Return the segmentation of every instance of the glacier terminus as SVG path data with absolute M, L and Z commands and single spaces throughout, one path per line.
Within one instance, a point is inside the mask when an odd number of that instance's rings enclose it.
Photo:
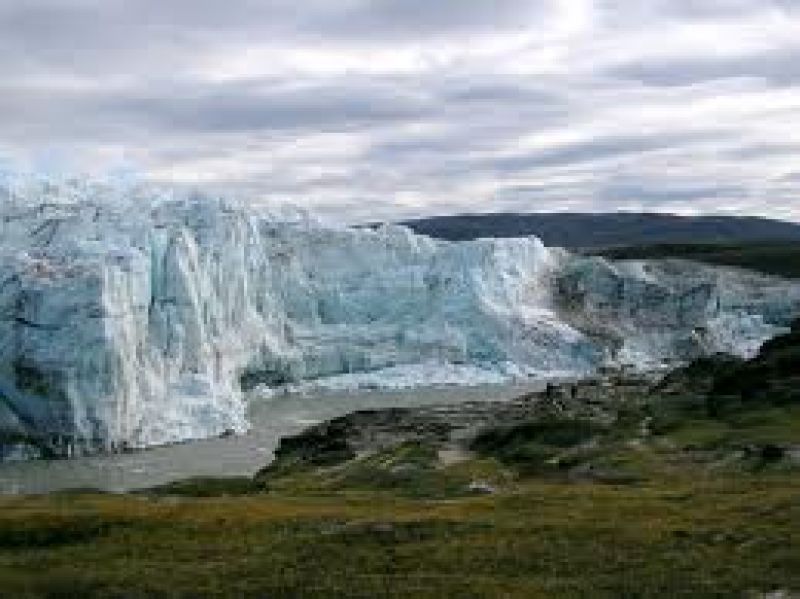
M 408 385 L 444 382 L 497 382 L 517 377 L 585 376 L 608 364 L 651 369 L 716 351 L 750 356 L 800 311 L 800 283 L 684 261 L 611 261 L 544 246 L 536 237 L 447 242 L 418 235 L 403 227 L 353 228 L 323 223 L 300 211 L 261 207 L 208 195 L 75 181 L 57 184 L 42 182 L 0 186 L 0 446 L 0 455 L 57 455 L 144 447 L 247 430 L 246 390 L 300 388 L 304 385 Z

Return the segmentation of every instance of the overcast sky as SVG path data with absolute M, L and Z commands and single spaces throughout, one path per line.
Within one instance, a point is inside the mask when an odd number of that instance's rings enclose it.
M 349 221 L 461 212 L 643 210 L 688 213 L 756 214 L 800 221 L 800 0 L 0 0 L 0 169 L 132 173 L 154 181 L 227 190 L 242 197 L 287 199 Z

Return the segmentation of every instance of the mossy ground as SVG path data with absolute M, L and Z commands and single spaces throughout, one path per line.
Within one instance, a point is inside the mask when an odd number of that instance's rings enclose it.
M 525 480 L 495 495 L 438 501 L 392 498 L 380 493 L 349 491 L 314 497 L 290 497 L 274 494 L 231 498 L 169 499 L 94 495 L 4 500 L 0 517 L 0 575 L 3 596 L 18 597 L 733 597 L 779 589 L 800 589 L 800 484 L 795 476 L 771 473 L 736 477 L 710 477 L 626 486 Z
M 646 440 L 624 441 L 624 435 L 609 435 L 584 458 L 601 467 L 614 467 L 638 474 L 634 482 L 616 483 L 528 473 L 513 466 L 514 459 L 479 455 L 444 466 L 425 444 L 408 443 L 336 465 L 279 476 L 256 488 L 240 479 L 198 479 L 153 493 L 122 496 L 82 493 L 0 500 L 0 590 L 8 597 L 426 597 L 747 597 L 779 589 L 800 590 L 800 479 L 797 467 L 760 468 L 742 460 L 734 467 L 719 459 L 731 446 L 732 431 L 748 431 L 758 442 L 799 442 L 800 410 L 776 408 L 737 416 L 726 422 L 694 417 Z M 565 453 L 592 432 L 581 425 L 562 435 L 549 425 L 540 446 Z M 494 494 L 471 495 L 466 487 L 471 480 L 485 480 L 497 487 Z M 692 448 L 711 447 L 714 451 L 698 458 Z

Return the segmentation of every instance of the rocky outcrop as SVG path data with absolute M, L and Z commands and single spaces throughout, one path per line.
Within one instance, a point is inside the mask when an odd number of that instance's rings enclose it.
M 440 452 L 461 452 L 469 449 L 488 431 L 505 431 L 538 423 L 565 422 L 585 422 L 601 428 L 613 425 L 622 409 L 640 407 L 654 383 L 654 378 L 606 376 L 576 382 L 551 384 L 543 391 L 527 394 L 510 401 L 477 401 L 448 405 L 407 408 L 393 408 L 359 411 L 315 425 L 297 435 L 283 438 L 275 454 L 275 461 L 263 469 L 256 478 L 262 480 L 281 475 L 321 467 L 330 467 L 353 460 L 360 456 L 393 449 L 408 443 L 422 444 L 433 447 Z

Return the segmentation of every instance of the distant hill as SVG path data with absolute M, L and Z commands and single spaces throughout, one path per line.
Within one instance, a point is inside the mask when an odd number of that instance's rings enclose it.
M 755 217 L 705 216 L 689 217 L 666 214 L 642 213 L 538 213 L 528 214 L 506 213 L 441 216 L 401 222 L 419 233 L 448 240 L 465 240 L 483 237 L 515 237 L 535 235 L 541 238 L 546 245 L 576 248 L 601 248 L 665 244 L 769 242 L 776 241 L 800 241 L 800 224 Z

